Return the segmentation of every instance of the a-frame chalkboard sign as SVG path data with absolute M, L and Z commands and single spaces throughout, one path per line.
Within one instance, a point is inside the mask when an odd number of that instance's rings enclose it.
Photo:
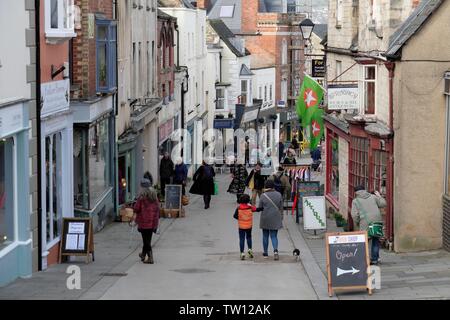
M 93 230 L 92 219 L 90 218 L 64 218 L 62 225 L 62 237 L 60 245 L 60 254 L 59 263 L 63 262 L 68 256 L 86 256 L 86 263 L 89 263 L 92 254 L 92 261 L 95 261 L 94 250 Z
M 362 232 L 327 233 L 325 237 L 326 241 L 327 269 L 328 279 L 328 293 L 331 298 L 334 290 L 367 290 L 370 296 L 372 293 L 372 288 L 369 284 L 370 260 L 369 262 L 368 240 L 367 231 Z

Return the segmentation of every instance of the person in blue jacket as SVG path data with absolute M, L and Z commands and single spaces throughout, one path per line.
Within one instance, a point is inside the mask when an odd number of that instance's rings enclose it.
M 186 192 L 185 188 L 187 183 L 188 169 L 186 165 L 181 157 L 180 156 L 177 160 L 177 165 L 176 163 L 175 169 L 174 184 L 178 185 L 182 185 L 182 194 L 185 196 Z

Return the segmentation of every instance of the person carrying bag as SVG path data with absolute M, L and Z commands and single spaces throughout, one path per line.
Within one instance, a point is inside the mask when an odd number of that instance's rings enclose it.
M 383 219 L 379 208 L 385 208 L 387 204 L 385 199 L 381 196 L 379 192 L 375 191 L 375 194 L 368 193 L 363 186 L 357 186 L 355 189 L 355 198 L 352 203 L 351 215 L 355 225 L 355 230 L 368 231 L 368 237 L 371 243 L 370 248 L 371 246 L 371 264 L 375 265 L 379 263 L 380 238 L 384 238 L 383 225 Z

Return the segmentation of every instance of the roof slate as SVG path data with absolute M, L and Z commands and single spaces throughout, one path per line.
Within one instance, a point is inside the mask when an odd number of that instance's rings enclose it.
M 235 34 L 231 31 L 223 21 L 219 19 L 212 19 L 214 20 L 209 20 L 209 22 L 211 26 L 221 39 L 233 53 L 234 54 L 238 57 L 243 57 L 245 56 L 235 44 L 235 40 L 236 38 Z
M 392 35 L 390 39 L 390 44 L 385 56 L 395 57 L 406 43 L 412 37 L 419 31 L 422 26 L 427 20 L 440 6 L 445 0 L 422 0 L 416 9 L 408 18 Z

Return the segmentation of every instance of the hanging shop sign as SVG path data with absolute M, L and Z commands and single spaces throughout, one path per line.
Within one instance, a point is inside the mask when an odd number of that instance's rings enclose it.
M 244 123 L 256 120 L 258 118 L 259 110 L 260 109 L 254 109 L 256 110 L 249 111 L 244 114 L 242 121 Z
M 68 78 L 64 80 L 56 81 L 45 83 L 41 85 L 41 92 L 42 96 L 41 100 L 42 104 L 42 109 L 41 114 L 44 116 L 69 109 L 70 101 L 70 82 Z
M 324 78 L 325 76 L 325 63 L 323 59 L 313 59 L 312 62 L 312 77 L 315 78 Z
M 328 110 L 340 110 L 359 109 L 359 92 L 357 84 L 352 84 L 350 85 L 329 85 L 327 90 L 328 96 Z
M 368 243 L 367 232 L 332 233 L 327 233 L 325 237 L 326 241 L 327 275 L 328 273 L 328 291 L 330 298 L 335 290 L 352 290 L 356 289 L 367 290 L 371 295 L 372 291 L 372 286 L 368 283 L 372 280 L 369 277 L 370 268 L 368 250 Z
M 214 122 L 214 129 L 230 129 L 234 128 L 234 123 L 235 119 L 215 119 Z
M 20 130 L 24 127 L 23 104 L 21 103 L 16 105 L 3 108 L 0 109 L 0 137 L 11 135 Z

